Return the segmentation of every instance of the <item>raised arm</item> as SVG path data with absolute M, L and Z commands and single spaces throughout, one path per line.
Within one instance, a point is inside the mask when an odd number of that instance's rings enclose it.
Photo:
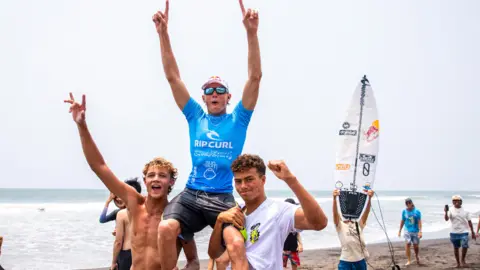
M 338 212 L 337 199 L 335 199 L 339 196 L 340 192 L 340 191 L 336 189 L 333 193 L 333 205 L 332 214 L 333 212 L 334 225 L 337 227 L 341 221 L 341 217 L 339 211 Z
M 187 103 L 190 98 L 190 95 L 185 85 L 181 79 L 179 69 L 172 49 L 168 31 L 169 2 L 170 1 L 166 0 L 166 6 L 164 12 L 159 11 L 153 15 L 152 19 L 155 24 L 156 30 L 159 36 L 160 44 L 160 48 L 162 60 L 164 71 L 166 78 L 169 83 L 176 103 L 178 107 L 182 110 Z
M 363 227 L 366 225 L 368 217 L 370 212 L 371 206 L 371 199 L 374 193 L 373 189 L 368 191 L 368 196 L 367 205 L 365 210 L 360 220 L 360 226 L 364 226 Z
M 115 211 L 115 210 L 107 216 L 108 208 L 110 203 L 115 197 L 116 196 L 112 193 L 110 193 L 110 195 L 106 202 L 104 207 L 101 213 L 99 220 L 100 223 L 105 223 L 116 219 L 116 215 L 118 211 Z
M 290 171 L 284 162 L 285 161 L 270 161 L 268 164 L 269 169 L 276 175 L 276 177 L 286 182 L 287 184 L 299 200 L 301 207 L 296 210 L 294 223 L 296 229 L 305 230 L 316 230 L 318 231 L 324 229 L 327 225 L 328 219 L 314 197 L 307 191 Z
M 117 178 L 106 164 L 91 135 L 87 126 L 85 118 L 86 104 L 86 99 L 84 94 L 82 98 L 82 104 L 76 103 L 73 96 L 70 92 L 70 100 L 65 100 L 66 103 L 72 104 L 70 108 L 74 121 L 76 122 L 80 137 L 83 151 L 87 161 L 90 167 L 110 191 L 115 194 L 123 200 L 129 208 L 134 208 L 143 198 L 134 188 L 121 181 Z
M 259 22 L 258 11 L 249 9 L 246 12 L 242 0 L 239 0 L 241 11 L 242 11 L 243 21 L 247 34 L 248 48 L 248 78 L 243 91 L 242 102 L 243 106 L 248 110 L 253 110 L 255 107 L 258 99 L 260 82 L 262 77 L 260 50 L 258 36 L 257 34 Z

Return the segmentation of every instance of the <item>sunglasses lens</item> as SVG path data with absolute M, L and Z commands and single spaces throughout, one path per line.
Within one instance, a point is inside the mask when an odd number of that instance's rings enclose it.
M 226 88 L 222 87 L 218 87 L 217 89 L 216 87 L 216 92 L 219 94 L 224 94 L 226 92 Z
M 204 91 L 205 94 L 207 95 L 211 95 L 215 89 L 213 88 L 206 88 Z

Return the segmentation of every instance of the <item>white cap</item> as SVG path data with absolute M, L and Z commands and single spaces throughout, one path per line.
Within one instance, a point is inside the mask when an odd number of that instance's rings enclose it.
M 206 86 L 207 86 L 212 83 L 217 83 L 222 85 L 229 90 L 229 87 L 227 82 L 219 77 L 220 76 L 212 76 L 202 85 L 202 89 L 205 90 Z
M 452 195 L 452 200 L 462 200 L 463 201 L 462 197 L 459 195 L 454 195 L 453 197 Z

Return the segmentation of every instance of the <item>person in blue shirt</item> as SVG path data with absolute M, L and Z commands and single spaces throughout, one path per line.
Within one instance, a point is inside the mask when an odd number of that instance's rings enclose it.
M 417 209 L 413 203 L 412 199 L 408 198 L 405 200 L 406 208 L 402 212 L 402 217 L 400 225 L 400 229 L 398 235 L 400 238 L 403 227 L 405 227 L 404 237 L 406 244 L 405 248 L 406 248 L 407 261 L 406 265 L 411 265 L 411 259 L 410 248 L 413 243 L 413 245 L 417 264 L 421 264 L 418 256 L 419 254 L 419 243 L 422 236 L 422 227 L 421 212 Z
M 168 24 L 169 4 L 167 0 L 165 11 L 156 13 L 153 18 L 160 41 L 160 46 L 163 66 L 166 77 L 169 83 L 176 103 L 188 122 L 190 137 L 190 147 L 192 167 L 185 190 L 172 200 L 166 208 L 158 230 L 158 242 L 160 253 L 162 269 L 172 269 L 176 266 L 177 258 L 177 251 L 175 247 L 175 241 L 178 235 L 187 242 L 193 239 L 194 233 L 201 231 L 207 226 L 214 226 L 219 213 L 227 210 L 235 206 L 232 181 L 234 176 L 230 169 L 231 164 L 242 152 L 249 123 L 259 95 L 259 88 L 262 75 L 259 43 L 257 33 L 259 19 L 258 12 L 250 9 L 246 11 L 241 0 L 239 1 L 248 43 L 248 77 L 244 87 L 241 101 L 237 103 L 231 113 L 227 113 L 227 106 L 231 99 L 230 89 L 226 81 L 217 76 L 210 77 L 202 86 L 203 93 L 202 100 L 206 104 L 207 112 L 203 110 L 199 103 L 191 97 L 181 77 L 171 46 L 167 28 Z M 225 243 L 234 267 L 240 269 L 248 269 L 243 238 L 240 232 L 231 226 L 227 226 L 223 234 Z

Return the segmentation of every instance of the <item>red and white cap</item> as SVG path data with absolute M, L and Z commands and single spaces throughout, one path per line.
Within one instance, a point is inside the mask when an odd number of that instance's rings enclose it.
M 206 90 L 205 89 L 209 84 L 216 83 L 220 84 L 226 88 L 229 89 L 228 84 L 225 80 L 222 79 L 218 76 L 211 76 L 202 86 L 202 90 Z

